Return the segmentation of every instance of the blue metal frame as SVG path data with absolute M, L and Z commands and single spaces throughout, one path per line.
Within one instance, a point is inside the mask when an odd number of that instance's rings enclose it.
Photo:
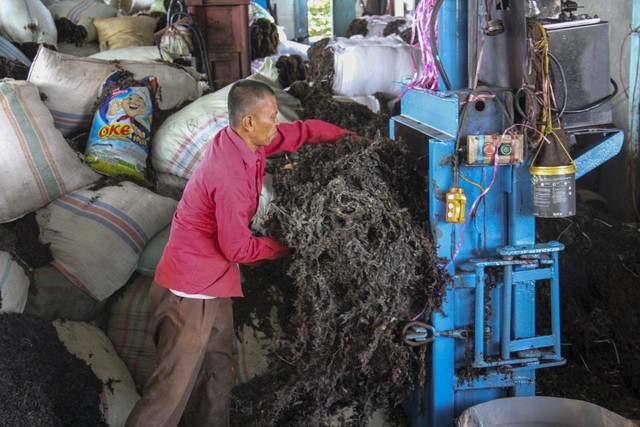
M 468 90 L 441 92 L 412 89 L 401 100 L 402 115 L 394 117 L 390 123 L 391 138 L 404 125 L 425 134 L 422 144 L 428 144 L 429 170 L 429 210 L 431 230 L 437 245 L 437 256 L 450 261 L 448 268 L 453 280 L 448 286 L 442 313 L 432 314 L 428 322 L 433 326 L 434 341 L 430 344 L 431 363 L 428 388 L 413 398 L 411 416 L 413 425 L 441 427 L 453 424 L 456 417 L 468 406 L 501 397 L 534 395 L 535 391 L 535 369 L 565 363 L 560 354 L 559 290 L 557 252 L 563 248 L 558 242 L 535 246 L 535 222 L 531 207 L 530 176 L 527 167 L 517 164 L 476 166 L 460 165 L 460 173 L 485 189 L 494 181 L 491 188 L 477 208 L 477 212 L 466 225 L 446 222 L 444 194 L 453 186 L 452 160 L 458 135 L 497 133 L 505 128 L 504 118 L 491 99 L 485 101 L 481 111 L 472 110 L 461 124 L 460 105 L 468 97 Z M 535 288 L 541 282 L 550 284 L 552 333 L 538 336 L 535 331 Z M 461 180 L 458 184 L 467 196 L 467 210 L 482 191 L 478 187 Z M 466 378 L 458 373 L 472 367 L 479 375 Z M 488 300 L 492 308 L 490 316 L 485 315 L 485 305 Z M 474 356 L 468 361 L 464 352 L 470 347 Z M 485 282 L 490 276 L 496 282 L 489 286 Z M 426 411 L 421 411 L 418 403 L 422 399 Z
M 428 145 L 429 220 L 438 256 L 443 259 L 453 280 L 448 285 L 441 313 L 431 314 L 428 327 L 411 335 L 417 342 L 431 334 L 429 380 L 427 388 L 413 395 L 409 407 L 412 425 L 434 427 L 453 425 L 457 416 L 467 407 L 501 397 L 535 395 L 535 370 L 565 363 L 560 350 L 560 315 L 558 253 L 564 247 L 558 242 L 536 243 L 529 164 L 471 165 L 460 162 L 458 172 L 466 178 L 457 182 L 467 196 L 467 224 L 446 223 L 445 193 L 454 186 L 452 160 L 456 152 L 456 140 L 474 134 L 493 134 L 506 128 L 501 110 L 494 105 L 500 97 L 483 100 L 482 109 L 471 108 L 462 120 L 461 107 L 468 97 L 468 89 L 437 92 L 421 89 L 410 89 L 401 100 L 401 114 L 390 119 L 390 137 L 396 138 L 405 126 L 423 135 L 417 143 Z M 613 129 L 602 134 L 602 138 L 584 149 L 574 160 L 578 168 L 578 178 L 614 156 L 622 146 L 623 136 L 621 131 Z M 549 286 L 549 333 L 539 334 L 536 328 L 536 290 L 537 286 Z M 473 202 L 490 186 L 480 204 Z M 474 369 L 475 377 L 464 374 L 467 369 Z M 469 348 L 474 353 L 471 358 L 466 355 Z

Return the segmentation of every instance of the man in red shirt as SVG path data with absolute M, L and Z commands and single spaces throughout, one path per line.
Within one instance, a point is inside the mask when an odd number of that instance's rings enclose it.
M 241 80 L 234 84 L 228 96 L 229 125 L 220 131 L 208 145 L 201 163 L 188 181 L 174 216 L 169 239 L 157 268 L 149 299 L 149 310 L 153 315 L 152 332 L 157 351 L 157 362 L 155 370 L 145 385 L 143 396 L 130 413 L 126 426 L 175 427 L 183 416 L 188 426 L 228 426 L 230 397 L 236 377 L 236 362 L 232 353 L 233 331 L 232 297 L 242 297 L 238 264 L 277 259 L 289 251 L 273 237 L 255 237 L 248 226 L 257 209 L 265 170 L 266 156 L 282 151 L 294 151 L 305 143 L 333 142 L 345 135 L 353 133 L 319 120 L 311 120 L 280 124 L 277 119 L 278 109 L 274 93 L 270 87 L 257 81 Z

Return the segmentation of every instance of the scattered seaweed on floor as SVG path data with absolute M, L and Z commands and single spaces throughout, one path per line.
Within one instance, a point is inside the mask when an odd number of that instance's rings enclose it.
M 289 256 L 287 274 L 294 283 L 293 308 L 285 319 L 284 336 L 274 343 L 268 380 L 259 377 L 242 386 L 235 393 L 233 423 L 240 426 L 326 426 L 333 420 L 342 425 L 362 425 L 374 410 L 383 408 L 392 415 L 414 384 L 420 358 L 415 350 L 401 342 L 400 333 L 403 323 L 422 310 L 429 312 L 439 310 L 445 280 L 439 267 L 434 246 L 428 231 L 424 193 L 417 197 L 415 182 L 403 144 L 381 138 L 373 142 L 346 137 L 335 144 L 304 146 L 288 159 L 297 163 L 290 171 L 273 162 L 275 196 L 266 223 L 271 235 L 277 236 L 294 250 Z M 252 388 L 260 390 L 261 400 L 244 401 Z M 244 289 L 254 286 L 248 278 Z
M 297 81 L 306 81 L 307 78 L 305 65 L 301 56 L 296 54 L 280 56 L 276 62 L 275 66 L 278 71 L 278 80 L 282 88 L 287 88 Z
M 86 363 L 70 353 L 58 337 L 56 330 L 52 323 L 31 314 L 0 314 L 0 425 L 8 427 L 28 426 L 33 427 L 96 427 L 107 426 L 100 409 L 103 385 Z
M 345 33 L 345 37 L 349 38 L 355 35 L 359 35 L 366 36 L 368 33 L 368 20 L 360 18 L 356 18 L 351 21 Z
M 262 58 L 278 53 L 279 37 L 277 27 L 274 23 L 265 18 L 259 18 L 251 24 L 250 29 L 251 60 Z
M 640 317 L 638 310 L 640 303 L 640 224 L 625 224 L 595 210 L 582 206 L 575 216 L 560 219 L 538 218 L 536 222 L 538 240 L 543 242 L 554 240 L 564 243 L 565 249 L 559 253 L 560 267 L 560 300 L 562 351 L 568 363 L 559 367 L 539 370 L 537 376 L 538 394 L 584 400 L 601 406 L 632 419 L 640 418 L 640 370 L 637 357 L 640 353 Z M 539 303 L 549 302 L 548 294 Z M 542 292 L 549 288 L 543 287 Z

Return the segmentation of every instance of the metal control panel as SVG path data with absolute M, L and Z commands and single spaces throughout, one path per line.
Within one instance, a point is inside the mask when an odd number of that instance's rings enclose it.
M 495 134 L 491 135 L 469 135 L 467 139 L 467 165 L 489 165 L 494 163 L 494 157 L 497 150 L 498 153 L 498 163 L 505 164 L 522 163 L 524 154 L 523 135 L 519 134 L 510 135 Z

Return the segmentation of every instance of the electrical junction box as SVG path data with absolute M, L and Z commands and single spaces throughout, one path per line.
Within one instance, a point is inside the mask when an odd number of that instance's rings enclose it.
M 508 134 L 503 136 L 502 134 L 495 134 L 491 135 L 469 135 L 467 138 L 467 165 L 489 165 L 494 163 L 494 154 L 498 149 L 498 163 L 505 164 L 522 163 L 524 155 L 523 134 Z

